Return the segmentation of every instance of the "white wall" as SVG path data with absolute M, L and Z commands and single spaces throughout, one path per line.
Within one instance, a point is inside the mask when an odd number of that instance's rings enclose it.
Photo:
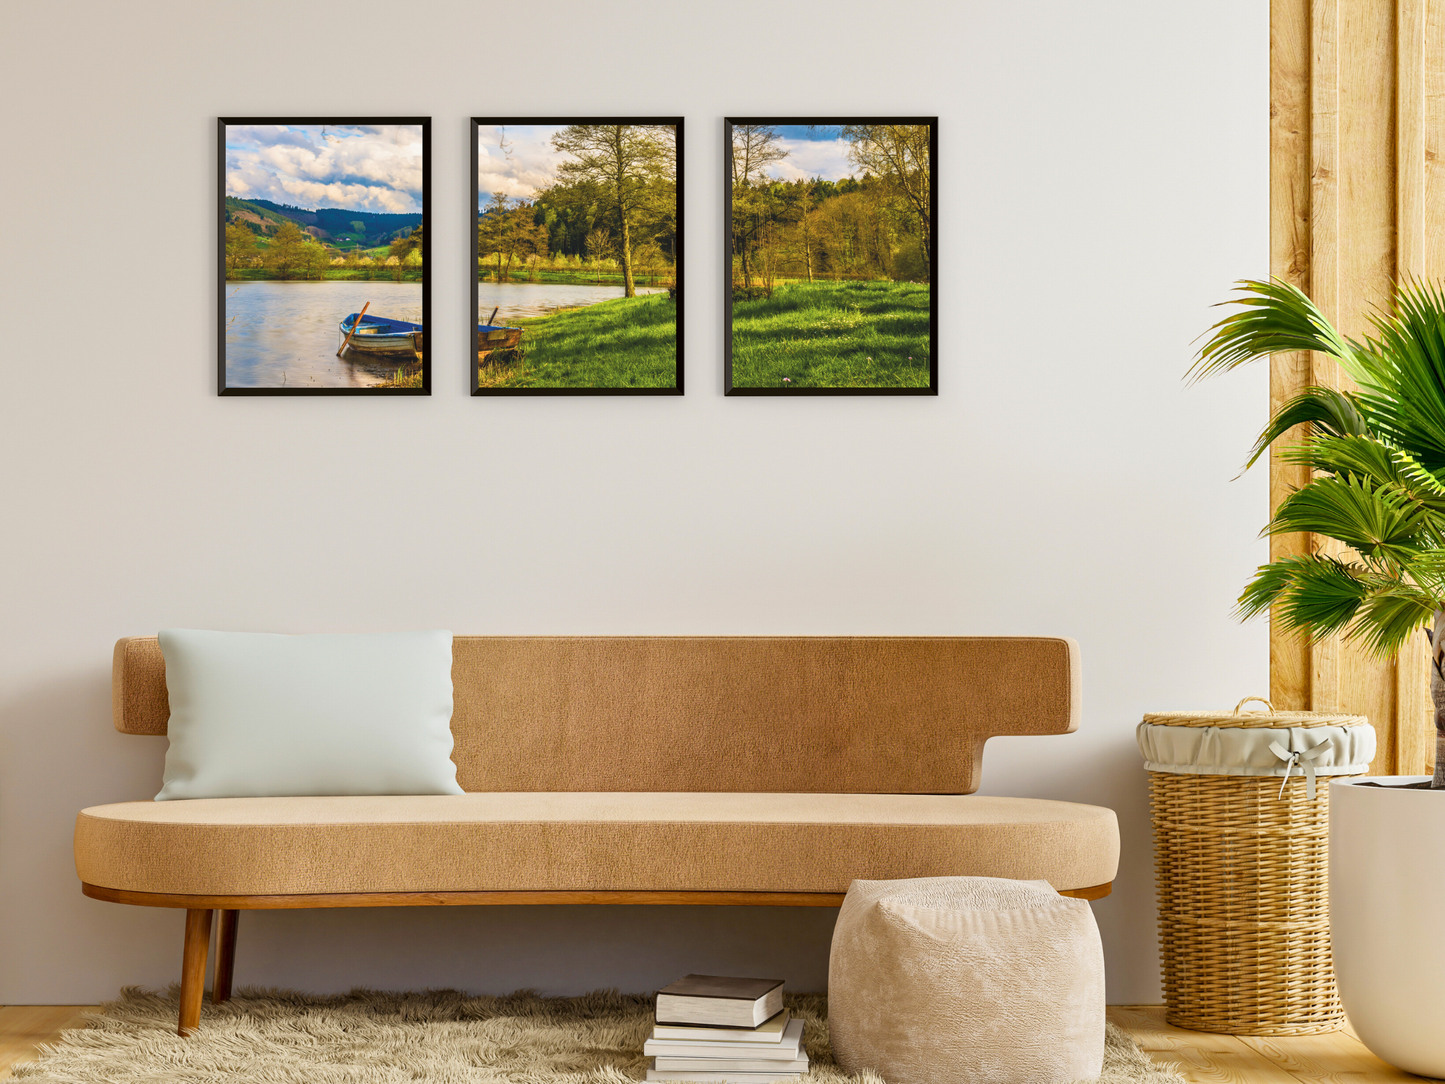
M 1185 388 L 1190 346 L 1235 278 L 1267 273 L 1267 6 L 1261 3 L 936 2 L 529 4 L 335 2 L 117 5 L 91 1 L 9 8 L 0 76 L 4 104 L 0 515 L 0 1003 L 83 1003 L 178 978 L 181 915 L 83 899 L 70 860 L 72 817 L 84 805 L 145 797 L 157 790 L 164 743 L 113 732 L 107 695 L 112 641 L 169 625 L 297 632 L 446 627 L 465 633 L 1070 634 L 1083 644 L 1086 707 L 1080 734 L 989 743 L 984 790 L 1104 803 L 1120 813 L 1125 855 L 1114 896 L 1095 905 L 1108 949 L 1111 1002 L 1158 1000 L 1146 788 L 1132 736 L 1141 711 L 1219 706 L 1267 688 L 1266 629 L 1232 622 L 1231 601 L 1266 550 L 1254 537 L 1267 512 L 1263 472 L 1231 482 L 1267 409 L 1262 370 Z M 939 114 L 940 396 L 936 398 L 723 399 L 721 395 L 719 244 L 723 115 Z M 471 399 L 466 394 L 469 115 L 686 115 L 687 396 L 681 398 Z M 219 399 L 214 392 L 215 115 L 432 115 L 434 394 L 429 398 Z M 256 914 L 243 917 L 237 981 L 316 989 L 453 985 L 479 991 L 655 987 L 687 969 L 778 972 L 799 988 L 822 987 L 833 912 L 778 909 L 489 908 Z

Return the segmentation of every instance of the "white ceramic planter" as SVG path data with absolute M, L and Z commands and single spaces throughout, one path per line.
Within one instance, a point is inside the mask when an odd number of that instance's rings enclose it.
M 1428 1077 L 1445 1078 L 1445 892 L 1445 793 L 1361 787 L 1362 777 L 1330 783 L 1330 926 L 1335 969 L 1343 1007 L 1361 1040 L 1379 1057 L 1405 1071 Z M 1371 777 L 1375 782 L 1417 782 L 1429 777 Z

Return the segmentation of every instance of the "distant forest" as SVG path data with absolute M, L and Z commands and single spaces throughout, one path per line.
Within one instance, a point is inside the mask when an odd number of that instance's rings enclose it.
M 343 252 L 353 248 L 375 248 L 410 234 L 424 219 L 421 213 L 382 213 L 325 208 L 310 210 L 262 199 L 246 200 L 228 196 L 224 199 L 226 224 L 241 223 L 260 237 L 272 237 L 286 221 L 295 222 L 307 233 Z
M 856 279 L 929 283 L 932 277 L 933 190 L 932 135 L 931 125 L 871 124 L 840 125 L 837 135 L 848 144 L 848 157 L 862 179 L 779 181 L 769 175 L 768 167 L 790 156 L 775 124 L 733 124 L 731 158 L 731 240 L 735 288 L 747 295 L 757 286 L 769 298 L 778 279 Z

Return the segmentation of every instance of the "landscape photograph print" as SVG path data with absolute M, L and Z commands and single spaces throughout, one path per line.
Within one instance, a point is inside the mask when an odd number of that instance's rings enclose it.
M 936 344 L 936 117 L 891 119 L 803 119 L 727 118 L 724 139 L 725 187 L 725 395 L 937 394 Z
M 429 118 L 333 119 L 219 119 L 220 166 L 218 390 L 221 395 L 430 395 L 430 367 L 425 334 L 430 308 L 426 209 L 429 199 Z
M 681 261 L 682 255 L 682 118 L 484 118 L 472 118 L 473 249 L 472 312 L 475 339 L 471 353 L 473 395 L 582 394 L 681 394 L 683 390 Z

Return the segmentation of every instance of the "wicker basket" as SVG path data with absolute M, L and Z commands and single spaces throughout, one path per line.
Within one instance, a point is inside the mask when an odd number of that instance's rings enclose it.
M 1328 785 L 1320 785 L 1311 800 L 1302 775 L 1279 777 L 1179 774 L 1150 771 L 1161 953 L 1168 1023 L 1195 1030 L 1246 1035 L 1298 1035 L 1336 1030 L 1345 1020 L 1334 981 L 1329 934 L 1328 887 Z M 1234 714 L 1193 712 L 1145 715 L 1146 724 L 1200 727 L 1288 727 L 1349 726 L 1366 723 L 1362 717 L 1308 712 L 1241 713 L 1238 706 Z

